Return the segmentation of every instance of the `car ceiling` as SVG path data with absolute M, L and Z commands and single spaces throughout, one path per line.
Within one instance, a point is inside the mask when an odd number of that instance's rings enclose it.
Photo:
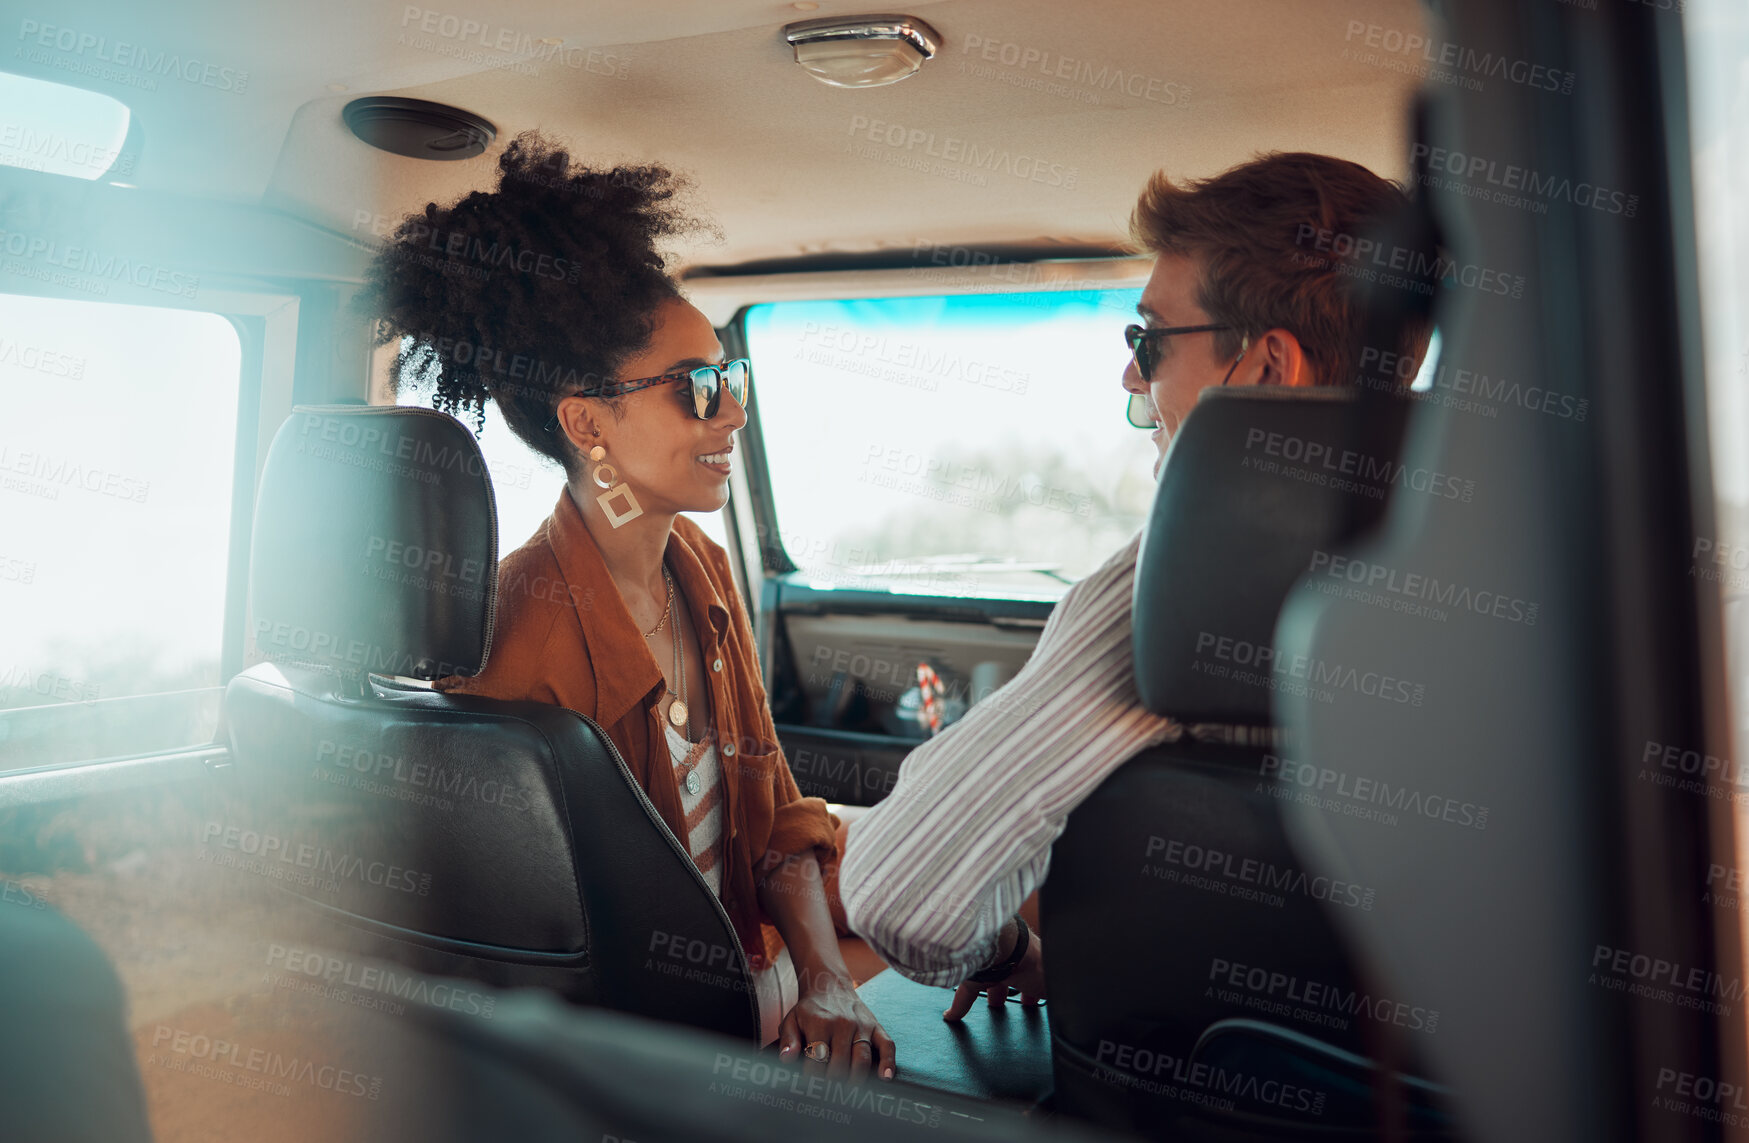
M 1209 175 L 1263 150 L 1314 150 L 1353 159 L 1391 178 L 1406 172 L 1406 109 L 1415 78 L 1379 63 L 1351 59 L 1353 22 L 1406 32 L 1422 30 L 1426 15 L 1414 0 L 1238 0 L 1217 4 L 1154 0 L 944 0 L 874 8 L 832 0 L 808 7 L 751 0 L 628 0 L 394 3 L 316 0 L 266 6 L 213 0 L 131 6 L 108 0 L 61 0 L 28 19 L 248 72 L 242 93 L 165 78 L 152 90 L 122 86 L 14 56 L 7 69 L 97 88 L 130 104 L 142 135 L 133 183 L 144 188 L 267 206 L 363 239 L 362 216 L 394 217 L 492 183 L 494 156 L 517 131 L 540 127 L 594 163 L 659 160 L 693 175 L 723 238 L 678 249 L 680 265 L 716 265 L 914 246 L 921 242 L 1086 247 L 1117 243 L 1142 180 L 1158 167 L 1177 175 Z M 917 75 L 888 87 L 848 91 L 820 84 L 795 65 L 780 28 L 796 19 L 904 10 L 938 30 L 942 49 Z M 359 143 L 340 119 L 346 102 L 367 94 L 401 94 L 456 105 L 494 122 L 499 137 L 483 157 L 448 164 L 396 157 Z M 954 140 L 1014 160 L 994 170 L 867 138 L 861 117 L 932 135 L 937 155 Z M 523 54 L 472 45 L 476 59 L 456 58 L 458 39 L 420 32 L 426 16 L 470 21 L 533 47 Z M 1001 53 L 1031 52 L 1083 75 L 1050 92 L 1030 89 L 1040 64 L 1005 66 Z M 1109 85 L 1116 71 L 1157 81 L 1152 100 Z M 969 182 L 900 166 L 901 158 L 940 163 Z M 562 58 L 537 40 L 562 37 Z M 1033 163 L 1044 164 L 1039 181 L 1021 176 Z

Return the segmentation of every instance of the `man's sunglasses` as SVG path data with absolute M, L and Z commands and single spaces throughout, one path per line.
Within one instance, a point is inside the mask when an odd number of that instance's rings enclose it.
M 691 408 L 697 419 L 708 421 L 716 416 L 725 390 L 742 406 L 746 405 L 751 376 L 750 360 L 743 358 L 728 361 L 721 365 L 707 365 L 678 369 L 657 376 L 609 383 L 574 395 L 593 397 L 612 397 L 667 383 L 679 382 L 688 385 L 692 397 Z M 556 413 L 546 426 L 548 431 L 555 431 L 558 423 Z
M 1170 336 L 1203 332 L 1232 330 L 1233 326 L 1226 324 L 1208 324 L 1173 327 L 1159 327 L 1149 328 L 1133 324 L 1126 327 L 1124 333 L 1125 339 L 1144 382 L 1152 382 L 1152 373 L 1163 357 L 1157 345 L 1159 340 Z
M 1156 344 L 1157 340 L 1174 335 L 1231 330 L 1236 327 L 1225 324 L 1206 324 L 1187 326 L 1150 328 L 1132 324 L 1125 328 L 1124 335 L 1143 382 L 1151 382 L 1153 373 L 1162 357 Z M 1156 426 L 1146 415 L 1146 400 L 1141 394 L 1130 394 L 1125 418 L 1134 427 L 1148 430 Z M 1230 378 L 1238 362 L 1237 357 L 1220 384 L 1225 385 Z M 1241 347 L 1240 358 L 1249 346 L 1248 337 Z

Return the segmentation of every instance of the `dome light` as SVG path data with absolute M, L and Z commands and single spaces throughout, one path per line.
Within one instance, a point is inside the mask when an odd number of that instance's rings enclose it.
M 849 18 L 835 17 L 807 20 L 784 26 L 785 39 L 793 46 L 796 62 L 818 80 L 832 86 L 850 88 L 872 87 L 895 83 L 915 73 L 939 48 L 940 36 L 929 24 L 909 15 L 881 14 Z

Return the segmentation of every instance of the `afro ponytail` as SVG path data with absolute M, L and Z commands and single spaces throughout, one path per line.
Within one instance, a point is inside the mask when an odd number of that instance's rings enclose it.
M 499 157 L 497 190 L 471 192 L 446 208 L 433 203 L 401 221 L 378 254 L 356 305 L 376 319 L 374 345 L 402 342 L 394 368 L 396 386 L 434 377 L 433 407 L 483 425 L 485 401 L 496 401 L 510 429 L 531 448 L 570 469 L 573 459 L 562 435 L 545 430 L 560 399 L 612 380 L 620 363 L 649 343 L 657 306 L 678 293 L 658 246 L 663 240 L 708 229 L 683 206 L 690 183 L 659 164 L 590 169 L 533 131 L 515 137 Z

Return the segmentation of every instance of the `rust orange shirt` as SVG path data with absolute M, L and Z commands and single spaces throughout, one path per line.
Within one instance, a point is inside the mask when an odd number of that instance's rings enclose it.
M 664 821 L 684 846 L 690 846 L 672 763 L 657 707 L 665 686 L 662 672 L 619 592 L 569 492 L 562 491 L 556 509 L 528 542 L 499 561 L 497 618 L 487 663 L 478 677 L 441 679 L 438 689 L 504 700 L 529 700 L 563 706 L 589 717 L 603 728 Z M 814 849 L 822 868 L 835 865 L 836 836 L 823 799 L 801 796 L 777 739 L 760 671 L 751 625 L 725 551 L 684 516 L 675 518 L 665 558 L 697 628 L 708 686 L 711 723 L 722 764 L 724 850 L 722 900 L 755 972 L 778 943 L 761 935 L 765 917 L 754 886 L 765 862 Z

